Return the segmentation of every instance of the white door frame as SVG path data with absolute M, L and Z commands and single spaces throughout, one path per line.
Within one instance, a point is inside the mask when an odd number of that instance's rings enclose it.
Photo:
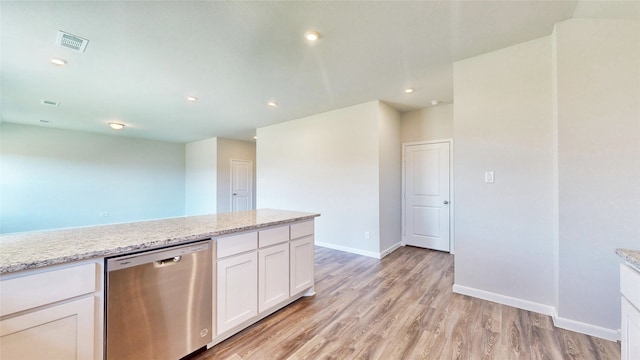
M 450 151 L 449 184 L 449 190 L 450 192 L 449 197 L 450 201 L 449 205 L 449 225 L 450 253 L 454 255 L 455 251 L 454 225 L 455 223 L 454 211 L 455 203 L 455 196 L 453 176 L 454 161 L 453 140 L 452 138 L 447 138 L 445 139 L 441 139 L 425 141 L 402 143 L 402 212 L 401 217 L 402 225 L 401 244 L 405 247 L 404 236 L 406 232 L 405 226 L 406 216 L 405 212 L 406 200 L 405 178 L 406 168 L 406 161 L 405 154 L 407 146 L 432 144 L 441 143 L 448 143 Z

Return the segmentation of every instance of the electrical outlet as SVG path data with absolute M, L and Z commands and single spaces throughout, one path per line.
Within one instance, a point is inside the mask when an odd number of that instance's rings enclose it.
M 365 239 L 369 239 L 370 238 L 370 234 L 368 231 L 364 233 L 364 237 Z
M 109 211 L 104 210 L 100 212 L 100 217 L 109 217 Z

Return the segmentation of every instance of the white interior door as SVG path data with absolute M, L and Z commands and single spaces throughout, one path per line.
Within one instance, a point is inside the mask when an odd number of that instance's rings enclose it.
M 248 210 L 253 208 L 252 200 L 253 196 L 252 192 L 253 184 L 253 165 L 252 161 L 246 160 L 231 160 L 231 211 L 241 211 Z
M 444 251 L 450 251 L 450 142 L 441 143 L 413 144 L 404 146 L 404 203 L 403 240 L 404 244 Z

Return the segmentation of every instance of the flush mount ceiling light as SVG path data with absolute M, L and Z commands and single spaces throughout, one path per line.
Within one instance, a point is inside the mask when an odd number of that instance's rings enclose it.
M 310 32 L 306 32 L 304 36 L 307 40 L 311 41 L 315 41 L 319 39 L 320 37 L 320 33 L 316 31 L 308 31 Z
M 194 102 L 198 101 L 198 98 L 193 96 L 187 96 L 186 99 L 190 102 Z
M 408 88 L 403 91 L 407 94 L 413 93 L 416 90 L 412 88 Z
M 440 102 L 441 101 L 437 100 L 433 99 L 435 100 L 431 100 L 431 105 L 435 106 L 439 104 Z
M 267 106 L 274 108 L 278 106 L 278 104 L 277 103 L 273 101 L 269 101 L 267 104 Z
M 55 107 L 59 107 L 60 103 L 57 101 L 49 100 L 45 99 L 41 99 L 40 104 L 46 106 Z
M 61 66 L 66 65 L 68 62 L 65 60 L 60 58 L 56 58 L 54 57 L 55 58 L 50 58 L 50 62 L 53 64 Z
M 113 129 L 116 130 L 120 130 L 124 128 L 125 126 L 124 124 L 115 122 L 109 122 L 109 126 Z

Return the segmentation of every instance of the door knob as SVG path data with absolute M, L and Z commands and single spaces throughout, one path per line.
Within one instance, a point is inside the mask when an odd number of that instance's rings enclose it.
M 236 194 L 238 193 L 233 193 L 234 196 L 238 195 Z
M 445 200 L 444 199 L 443 204 L 447 205 L 448 203 L 449 205 L 449 201 Z

